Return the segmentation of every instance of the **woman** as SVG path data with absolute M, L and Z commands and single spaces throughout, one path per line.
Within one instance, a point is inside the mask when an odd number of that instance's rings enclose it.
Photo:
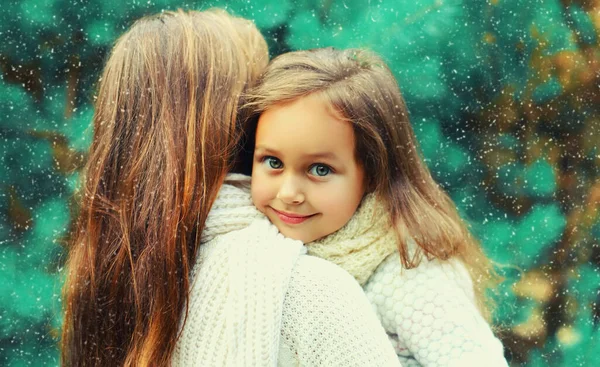
M 224 181 L 232 166 L 241 134 L 241 119 L 237 116 L 243 92 L 249 87 L 268 62 L 266 43 L 252 23 L 220 11 L 188 12 L 167 12 L 139 20 L 116 42 L 101 78 L 95 109 L 94 136 L 85 173 L 80 213 L 68 261 L 69 271 L 64 289 L 65 319 L 61 345 L 64 366 L 229 365 L 398 365 L 394 352 L 360 288 L 348 274 L 323 260 L 305 256 L 301 243 L 283 238 L 251 205 L 230 207 L 231 198 L 240 199 L 235 175 Z

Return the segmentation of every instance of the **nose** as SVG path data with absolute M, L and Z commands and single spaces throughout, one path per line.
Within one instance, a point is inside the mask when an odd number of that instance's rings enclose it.
M 300 204 L 304 202 L 305 198 L 299 179 L 292 175 L 288 175 L 282 178 L 281 184 L 278 191 L 277 196 L 278 199 L 287 204 L 296 205 Z

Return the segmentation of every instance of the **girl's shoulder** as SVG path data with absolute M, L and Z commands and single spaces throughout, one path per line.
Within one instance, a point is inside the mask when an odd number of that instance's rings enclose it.
M 422 260 L 418 266 L 410 269 L 403 268 L 398 253 L 391 255 L 382 262 L 364 288 L 382 323 L 388 333 L 397 335 L 403 348 L 408 348 L 422 365 L 448 365 L 459 360 L 466 365 L 472 365 L 471 361 L 482 360 L 494 361 L 495 365 L 506 366 L 500 341 L 496 338 L 477 307 L 472 281 L 467 268 L 457 257 L 447 260 Z M 440 350 L 439 345 L 446 345 L 445 351 Z
M 395 251 L 384 259 L 369 279 L 367 284 L 376 281 L 394 277 L 405 281 L 419 277 L 424 278 L 436 278 L 434 279 L 444 278 L 468 285 L 472 286 L 472 281 L 468 270 L 464 263 L 457 258 L 446 259 L 448 260 L 422 258 L 416 267 L 410 268 L 406 268 L 402 265 L 398 251 Z
M 408 269 L 402 266 L 398 251 L 390 255 L 380 264 L 364 286 L 365 291 L 373 301 L 372 297 L 380 298 L 410 298 L 419 294 L 436 293 L 444 293 L 448 289 L 460 289 L 462 294 L 471 301 L 475 303 L 473 285 L 470 274 L 464 263 L 457 258 L 445 260 L 435 259 L 429 260 L 424 258 L 416 267 Z

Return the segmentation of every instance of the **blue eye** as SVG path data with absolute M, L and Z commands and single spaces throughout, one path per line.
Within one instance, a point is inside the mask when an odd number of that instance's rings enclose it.
M 315 176 L 322 177 L 329 175 L 332 171 L 332 169 L 328 166 L 324 164 L 315 164 L 310 167 L 309 172 L 311 174 Z
M 270 156 L 266 156 L 263 161 L 272 169 L 280 169 L 283 167 L 283 163 L 278 159 L 274 157 Z

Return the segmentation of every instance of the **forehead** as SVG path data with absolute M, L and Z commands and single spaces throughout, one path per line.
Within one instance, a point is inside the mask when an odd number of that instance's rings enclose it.
M 353 154 L 355 143 L 354 131 L 351 122 L 343 119 L 341 114 L 330 105 L 325 98 L 318 94 L 312 94 L 286 103 L 274 105 L 261 114 L 257 127 L 256 140 L 256 148 L 266 148 L 298 154 L 314 154 L 326 152 L 333 152 L 344 157 L 349 154 Z

